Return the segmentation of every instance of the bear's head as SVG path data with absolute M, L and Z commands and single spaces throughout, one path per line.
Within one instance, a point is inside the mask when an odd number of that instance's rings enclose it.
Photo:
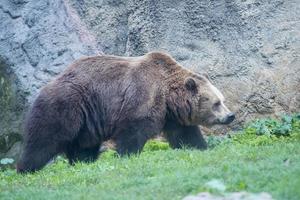
M 235 118 L 235 114 L 229 110 L 225 104 L 225 99 L 221 92 L 211 83 L 207 75 L 203 75 L 193 74 L 192 76 L 188 76 L 184 81 L 184 85 L 187 93 L 187 97 L 186 101 L 189 101 L 191 111 L 190 124 L 198 124 L 206 126 L 217 124 L 228 124 L 232 122 Z
M 189 73 L 184 79 L 181 84 L 181 86 L 176 88 L 173 92 L 173 102 L 177 102 L 171 104 L 171 108 L 169 108 L 172 112 L 172 117 L 177 119 L 181 124 L 186 125 L 199 125 L 210 126 L 216 124 L 228 124 L 232 122 L 235 118 L 235 114 L 229 110 L 225 104 L 225 99 L 221 92 L 213 85 L 207 75 L 201 74 Z

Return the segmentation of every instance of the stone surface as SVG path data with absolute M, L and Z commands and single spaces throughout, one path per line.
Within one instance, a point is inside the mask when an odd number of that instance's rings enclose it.
M 211 1 L 207 0 L 203 1 L 185 0 L 187 1 L 171 0 L 156 1 L 148 0 L 123 0 L 119 1 L 111 0 L 98 1 L 94 0 L 88 0 L 82 1 L 72 0 L 73 7 L 77 10 L 84 22 L 97 37 L 98 45 L 102 47 L 103 52 L 108 54 L 129 55 L 141 55 L 152 50 L 165 50 L 177 59 L 182 65 L 199 72 L 207 72 L 211 77 L 214 83 L 223 91 L 232 109 L 237 112 L 237 121 L 230 127 L 237 128 L 244 122 L 257 117 L 280 115 L 281 113 L 300 112 L 300 107 L 300 4 L 298 0 L 291 0 L 287 1 L 281 0 L 268 1 L 258 0 L 237 0 L 229 1 L 223 0 Z M 217 132 L 225 132 L 224 127 L 219 127 Z
M 202 192 L 204 193 L 200 193 L 195 196 L 190 195 L 182 199 L 185 200 L 273 200 L 272 196 L 270 194 L 266 193 L 262 193 L 256 194 L 245 192 L 238 192 L 228 193 L 222 196 L 217 195 L 213 195 L 207 192 Z
M 20 150 L 21 130 L 22 123 L 26 109 L 37 93 L 40 87 L 47 83 L 52 77 L 60 72 L 72 61 L 84 55 L 96 54 L 100 52 L 92 35 L 87 30 L 74 9 L 72 8 L 67 0 L 58 0 L 54 1 L 46 0 L 1 0 L 0 5 L 0 107 L 0 158 L 7 156 L 16 158 Z
M 0 5 L 0 109 L 0 157 L 5 156 L 9 151 L 11 155 L 18 155 L 10 149 L 18 149 L 14 143 L 20 140 L 20 129 L 24 112 L 35 97 L 40 88 L 60 72 L 72 61 L 84 55 L 101 53 L 131 56 L 140 55 L 152 50 L 162 50 L 166 51 L 176 58 L 182 65 L 199 72 L 207 72 L 211 77 L 214 83 L 223 91 L 231 108 L 237 112 L 237 120 L 230 128 L 238 128 L 244 122 L 257 117 L 278 115 L 282 113 L 300 112 L 300 5 L 298 0 L 276 0 L 272 1 L 254 0 L 232 0 L 200 1 L 188 0 L 184 1 L 174 0 L 155 1 L 151 0 L 71 0 L 1 0 Z M 228 131 L 223 127 L 217 127 L 217 133 Z

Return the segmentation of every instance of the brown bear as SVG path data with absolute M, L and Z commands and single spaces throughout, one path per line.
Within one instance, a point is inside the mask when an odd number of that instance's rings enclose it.
M 200 149 L 206 148 L 206 144 L 198 126 L 199 125 L 227 124 L 233 121 L 235 117 L 224 104 L 224 96 L 214 87 L 206 76 L 194 73 L 182 67 L 170 55 L 159 52 L 152 52 L 143 56 L 137 57 L 122 57 L 103 55 L 84 58 L 76 61 L 54 80 L 44 87 L 35 101 L 27 117 L 24 134 L 24 149 L 17 166 L 17 172 L 32 172 L 40 169 L 57 154 L 64 153 L 71 164 L 77 161 L 94 161 L 98 157 L 100 145 L 105 141 L 110 139 L 115 142 L 117 152 L 121 155 L 139 152 L 148 139 L 163 132 L 172 148 L 180 148 L 184 145 Z

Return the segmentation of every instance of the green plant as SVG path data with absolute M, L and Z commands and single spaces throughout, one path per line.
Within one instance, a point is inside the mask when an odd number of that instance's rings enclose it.
M 243 130 L 232 136 L 233 142 L 238 143 L 247 144 L 256 146 L 270 144 L 277 141 L 282 140 L 296 140 L 300 139 L 300 114 L 296 114 L 294 115 L 286 115 L 282 116 L 279 120 L 270 118 L 266 119 L 259 119 L 252 122 L 246 126 Z
M 259 135 L 268 135 L 272 134 L 278 136 L 288 136 L 294 131 L 298 131 L 299 133 L 300 119 L 300 114 L 295 114 L 297 115 L 283 115 L 280 120 L 270 119 L 266 119 L 258 120 L 250 126 L 256 129 L 256 133 Z

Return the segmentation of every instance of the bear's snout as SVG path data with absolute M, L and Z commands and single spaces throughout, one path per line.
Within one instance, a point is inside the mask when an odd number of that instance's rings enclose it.
M 235 114 L 231 112 L 232 113 L 227 114 L 226 117 L 224 117 L 221 121 L 222 124 L 230 124 L 233 120 L 234 122 L 235 116 Z

